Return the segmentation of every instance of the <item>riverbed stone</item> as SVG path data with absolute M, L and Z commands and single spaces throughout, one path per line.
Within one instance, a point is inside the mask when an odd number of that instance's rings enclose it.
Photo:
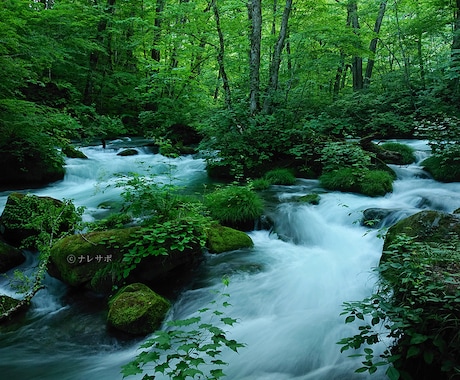
M 135 149 L 127 149 L 123 150 L 116 154 L 119 156 L 132 156 L 137 155 L 140 153 Z
M 109 302 L 109 309 L 107 319 L 108 325 L 123 332 L 135 335 L 144 335 L 154 332 L 160 325 L 170 308 L 170 302 L 156 293 L 147 286 L 141 283 L 134 283 L 122 288 Z
M 141 257 L 135 268 L 130 273 L 128 277 L 124 278 L 123 273 L 126 267 L 122 265 L 126 245 L 131 242 L 140 240 L 139 234 L 143 232 L 142 227 L 132 227 L 128 228 L 114 229 L 103 231 L 97 231 L 85 234 L 79 234 L 66 237 L 56 242 L 51 249 L 48 270 L 50 275 L 73 287 L 82 287 L 100 293 L 109 293 L 114 285 L 118 284 L 122 279 L 128 283 L 133 282 L 142 282 L 149 283 L 161 280 L 168 277 L 171 273 L 177 269 L 185 267 L 190 269 L 194 267 L 202 255 L 201 247 L 197 244 L 182 250 L 170 250 L 164 255 L 149 255 Z M 149 241 L 144 248 L 157 245 L 161 247 L 164 242 L 158 243 L 154 241 Z M 167 241 L 169 247 L 173 245 L 171 241 Z
M 73 158 L 88 159 L 88 158 L 84 153 L 73 146 L 71 145 L 67 145 L 62 149 L 62 153 L 66 155 L 65 156 L 69 158 Z
M 0 217 L 0 232 L 6 242 L 16 247 L 23 246 L 26 248 L 35 248 L 33 240 L 26 241 L 26 239 L 37 236 L 44 231 L 51 234 L 53 228 L 54 238 L 63 233 L 73 232 L 73 222 L 78 219 L 75 208 L 70 204 L 59 217 L 57 222 L 56 217 L 57 211 L 65 204 L 61 201 L 51 197 L 19 193 L 14 192 L 9 195 L 4 209 Z M 43 217 L 45 222 L 36 226 L 30 224 L 36 216 Z M 52 225 L 55 221 L 56 225 Z
M 386 235 L 383 249 L 386 250 L 390 244 L 394 242 L 395 238 L 401 234 L 404 234 L 420 242 L 440 244 L 444 244 L 458 240 L 460 233 L 460 216 L 457 214 L 452 214 L 439 211 L 429 210 L 419 212 L 404 219 L 397 223 L 389 229 Z
M 207 237 L 207 247 L 210 253 L 214 253 L 216 254 L 235 250 L 245 248 L 249 248 L 254 245 L 252 239 L 245 233 L 241 231 L 228 227 L 217 224 L 215 224 L 208 230 Z
M 0 273 L 4 273 L 13 268 L 21 264 L 25 261 L 25 257 L 22 252 L 22 251 L 4 242 L 0 241 Z

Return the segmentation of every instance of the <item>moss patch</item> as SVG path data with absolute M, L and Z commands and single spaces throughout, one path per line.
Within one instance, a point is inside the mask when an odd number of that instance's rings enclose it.
M 108 325 L 114 328 L 130 334 L 138 335 L 142 335 L 150 333 L 154 331 L 159 327 L 170 307 L 169 301 L 157 294 L 148 287 L 140 283 L 135 283 L 122 288 L 109 302 L 109 310 L 107 318 Z
M 251 238 L 245 233 L 231 228 L 219 225 L 214 225 L 209 229 L 208 234 L 207 247 L 211 253 L 219 253 L 226 252 L 243 248 L 248 248 L 253 246 L 253 242 Z

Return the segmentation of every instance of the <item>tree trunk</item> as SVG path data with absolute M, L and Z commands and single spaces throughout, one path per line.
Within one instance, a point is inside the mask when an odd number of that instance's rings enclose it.
M 274 48 L 273 57 L 270 67 L 270 73 L 269 82 L 266 93 L 263 110 L 266 113 L 271 113 L 271 109 L 273 98 L 278 86 L 279 74 L 281 59 L 282 50 L 284 49 L 285 43 L 288 27 L 288 23 L 292 6 L 292 0 L 286 0 L 286 2 L 282 18 L 282 21 L 278 38 Z
M 89 68 L 84 92 L 83 97 L 83 104 L 90 105 L 94 103 L 94 75 L 99 66 L 100 56 L 100 51 L 94 51 L 90 53 L 89 62 Z M 114 13 L 116 0 L 107 0 L 107 6 L 105 12 L 98 24 L 96 39 L 102 45 L 104 42 L 104 34 L 107 29 L 109 17 Z
M 212 5 L 217 30 L 219 39 L 219 48 L 217 58 L 218 63 L 219 67 L 219 76 L 222 80 L 223 87 L 225 96 L 225 103 L 229 111 L 232 107 L 231 104 L 231 92 L 228 78 L 226 73 L 224 61 L 225 46 L 224 39 L 221 27 L 219 11 L 217 5 L 217 0 L 213 0 Z
M 352 70 L 353 86 L 353 90 L 356 91 L 363 89 L 363 78 L 362 61 L 362 57 L 355 55 L 352 59 Z M 359 31 L 360 27 L 358 17 L 357 4 L 357 0 L 350 0 L 347 6 L 348 16 L 347 21 L 347 25 L 351 26 L 355 34 L 359 36 L 360 32 Z M 358 48 L 360 47 L 358 43 Z
M 165 4 L 165 0 L 157 0 L 156 4 L 155 15 L 154 25 L 153 40 L 153 46 L 151 52 L 151 57 L 154 61 L 159 62 L 161 57 L 160 49 L 159 51 L 158 46 L 161 39 L 161 32 L 162 14 Z
M 376 51 L 378 40 L 378 35 L 380 31 L 384 15 L 386 10 L 387 0 L 384 0 L 380 5 L 379 12 L 374 26 L 374 30 L 375 37 L 371 40 L 370 44 L 369 49 L 372 54 L 372 58 L 369 58 L 367 63 L 365 75 L 364 80 L 364 86 L 365 88 L 369 87 L 370 83 L 375 62 L 374 58 Z
M 249 82 L 250 80 L 249 108 L 252 115 L 256 114 L 260 109 L 260 66 L 261 44 L 262 19 L 261 0 L 249 0 L 248 5 L 248 15 L 251 23 L 250 36 L 250 44 L 249 71 L 250 75 Z
M 456 74 L 451 84 L 453 96 L 457 101 L 460 96 L 460 0 L 456 0 L 456 3 L 454 11 L 453 36 L 451 51 L 451 67 L 452 71 Z

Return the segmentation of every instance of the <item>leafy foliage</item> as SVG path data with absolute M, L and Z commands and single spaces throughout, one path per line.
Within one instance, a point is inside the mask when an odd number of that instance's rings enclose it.
M 296 179 L 294 175 L 291 170 L 287 169 L 279 168 L 278 169 L 274 169 L 269 171 L 265 173 L 264 178 L 268 180 L 271 184 L 282 185 L 293 185 L 296 181 Z
M 402 164 L 410 164 L 414 162 L 415 160 L 414 150 L 409 146 L 404 144 L 391 142 L 388 142 L 381 145 L 384 149 L 391 151 L 400 153 L 402 156 Z
M 342 345 L 341 352 L 351 349 L 358 349 L 364 346 L 364 354 L 357 354 L 365 358 L 357 372 L 366 372 L 373 373 L 381 366 L 387 366 L 387 374 L 390 379 L 406 378 L 427 379 L 456 377 L 460 372 L 459 352 L 460 345 L 458 304 L 460 300 L 460 291 L 458 279 L 458 239 L 447 244 L 437 245 L 430 245 L 418 242 L 402 234 L 389 246 L 386 258 L 376 269 L 381 276 L 381 280 L 378 291 L 368 298 L 361 301 L 344 303 L 345 323 L 360 322 L 359 334 L 341 340 L 337 343 Z M 374 351 L 368 347 L 389 338 L 393 344 L 375 359 Z
M 217 189 L 205 197 L 205 204 L 209 210 L 211 216 L 222 224 L 231 225 L 245 224 L 249 221 L 252 222 L 263 214 L 263 203 L 260 197 L 249 186 L 229 185 L 228 186 Z
M 167 329 L 155 332 L 154 336 L 140 346 L 144 350 L 131 362 L 122 367 L 123 377 L 146 373 L 143 379 L 153 379 L 155 373 L 160 373 L 172 379 L 182 380 L 191 379 L 201 379 L 216 380 L 226 376 L 222 369 L 227 363 L 218 358 L 225 347 L 235 352 L 246 345 L 233 339 L 227 338 L 227 333 L 222 327 L 233 326 L 238 320 L 227 316 L 218 307 L 228 308 L 232 305 L 227 301 L 229 293 L 217 293 L 224 299 L 219 306 L 216 300 L 211 301 L 210 306 L 199 310 L 196 316 L 183 320 L 175 320 L 167 323 Z M 152 371 L 144 369 L 148 365 L 153 365 Z

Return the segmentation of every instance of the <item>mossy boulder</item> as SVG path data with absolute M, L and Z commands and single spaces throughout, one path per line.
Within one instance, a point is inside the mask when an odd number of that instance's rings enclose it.
M 458 154 L 452 157 L 446 154 L 447 155 L 434 155 L 424 160 L 421 164 L 424 170 L 431 174 L 434 179 L 441 182 L 460 182 L 460 164 L 458 160 Z
M 25 261 L 25 257 L 20 250 L 10 245 L 0 241 L 0 273 L 3 273 L 21 264 Z
M 297 199 L 298 202 L 307 204 L 318 205 L 320 201 L 321 198 L 319 194 L 313 193 L 309 194 L 307 194 L 302 196 Z
M 397 236 L 403 234 L 413 238 L 417 241 L 426 243 L 445 244 L 450 242 L 457 241 L 460 236 L 460 216 L 457 214 L 452 214 L 439 211 L 428 210 L 430 211 L 422 211 L 408 217 L 398 222 L 389 229 L 386 235 L 383 249 L 386 250 L 394 241 Z
M 62 152 L 65 156 L 69 158 L 73 158 L 88 159 L 88 157 L 82 152 L 71 145 L 66 145 L 63 149 L 62 147 Z
M 393 190 L 393 183 L 394 177 L 391 172 L 384 170 L 370 170 L 366 168 L 354 168 L 347 167 L 323 173 L 319 179 L 322 186 L 327 189 L 333 191 L 354 192 L 373 197 L 382 196 Z
M 69 204 L 65 205 L 62 201 L 49 197 L 41 197 L 33 195 L 14 192 L 9 195 L 4 209 L 0 217 L 0 231 L 5 241 L 14 246 L 18 247 L 23 245 L 27 248 L 35 248 L 32 240 L 27 243 L 26 239 L 37 236 L 42 232 L 53 233 L 56 237 L 62 233 L 73 232 L 73 227 L 74 223 L 79 217 L 73 205 Z M 42 218 L 41 222 L 34 225 L 34 221 L 37 217 Z
M 107 322 L 109 326 L 124 332 L 135 335 L 144 335 L 154 332 L 161 324 L 167 313 L 170 308 L 170 302 L 158 294 L 142 283 L 134 283 L 122 288 L 109 302 L 109 309 L 107 318 Z
M 254 245 L 252 239 L 245 233 L 241 231 L 232 228 L 219 225 L 213 225 L 209 230 L 207 236 L 207 247 L 210 253 L 219 253 L 226 252 L 243 248 L 249 248 Z
M 116 154 L 119 156 L 132 156 L 137 155 L 140 153 L 135 149 L 127 149 L 123 150 Z
M 118 280 L 125 267 L 121 265 L 124 255 L 127 251 L 126 246 L 141 241 L 141 235 L 143 231 L 141 227 L 131 227 L 129 228 L 115 229 L 68 236 L 56 242 L 51 249 L 48 271 L 50 275 L 73 287 L 81 287 L 102 293 L 109 293 L 113 285 L 118 284 Z M 170 250 L 163 255 L 149 255 L 141 258 L 128 277 L 123 280 L 129 282 L 154 282 L 169 275 L 173 270 L 186 266 L 192 268 L 202 255 L 201 247 L 192 245 L 186 249 L 180 250 Z M 171 246 L 173 245 L 170 240 L 160 242 L 150 241 L 142 243 L 144 248 L 155 247 L 162 247 L 165 243 Z
M 436 254 L 443 254 L 442 245 L 457 246 L 457 250 L 460 250 L 460 215 L 456 215 L 439 211 L 422 211 L 406 218 L 400 221 L 388 229 L 385 239 L 380 263 L 385 263 L 389 258 L 392 253 L 391 247 L 401 236 L 405 236 L 419 245 L 417 251 L 432 255 L 436 252 Z M 398 278 L 398 273 L 392 273 L 391 276 Z

